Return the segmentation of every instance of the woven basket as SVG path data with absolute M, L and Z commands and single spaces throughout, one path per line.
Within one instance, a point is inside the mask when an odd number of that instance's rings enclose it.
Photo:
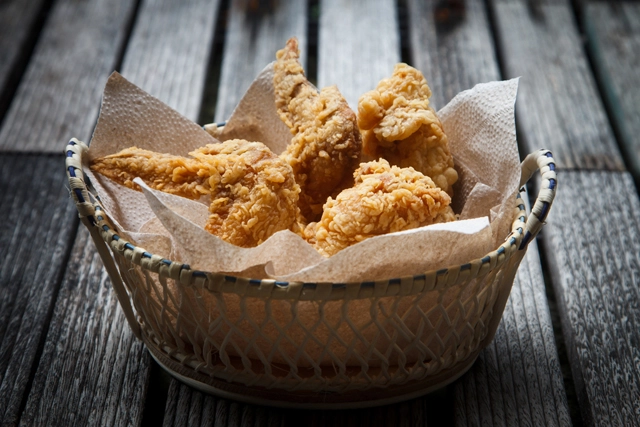
M 155 360 L 176 378 L 201 390 L 224 397 L 252 403 L 286 407 L 331 408 L 361 407 L 392 403 L 421 395 L 452 382 L 469 369 L 482 349 L 492 340 L 498 325 L 519 264 L 531 239 L 540 231 L 555 195 L 556 185 L 555 165 L 551 153 L 545 149 L 531 154 L 522 163 L 522 186 L 538 168 L 542 174 L 541 189 L 530 216 L 526 217 L 524 204 L 519 195 L 514 202 L 515 218 L 511 233 L 502 245 L 482 258 L 460 265 L 409 277 L 354 283 L 300 283 L 250 279 L 194 270 L 187 265 L 153 255 L 120 237 L 101 206 L 98 196 L 88 190 L 82 171 L 82 157 L 87 145 L 74 139 L 67 145 L 66 164 L 70 186 L 81 220 L 89 230 L 107 270 L 124 313 L 135 335 L 144 342 Z

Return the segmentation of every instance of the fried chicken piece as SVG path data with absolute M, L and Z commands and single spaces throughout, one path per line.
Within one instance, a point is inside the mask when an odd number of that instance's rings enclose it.
M 276 106 L 281 119 L 291 130 L 293 137 L 285 152 L 280 155 L 293 169 L 297 181 L 301 188 L 301 195 L 299 202 L 302 214 L 310 221 L 318 218 L 328 197 L 335 194 L 342 189 L 350 186 L 352 175 L 358 164 L 362 146 L 362 140 L 357 124 L 356 116 L 335 86 L 323 88 L 320 92 L 307 80 L 299 60 L 298 40 L 291 38 L 283 49 L 277 52 L 277 60 L 274 67 L 274 80 Z
M 203 167 L 202 162 L 195 159 L 154 152 L 135 147 L 131 147 L 114 154 L 96 159 L 91 163 L 90 168 L 94 171 L 103 175 L 127 187 L 140 191 L 141 189 L 132 181 L 139 176 L 144 182 L 152 188 L 191 199 L 198 199 L 202 196 L 210 193 L 210 188 L 208 184 L 209 174 L 207 169 Z
M 330 198 L 325 205 L 321 220 L 317 223 L 309 223 L 302 235 L 324 256 L 329 257 L 347 247 L 371 237 L 388 233 L 415 228 L 436 223 L 452 221 L 457 218 L 449 205 L 451 200 L 447 193 L 437 187 L 431 179 L 411 168 L 402 168 L 391 166 L 384 158 L 380 160 L 361 164 L 354 174 L 355 186 L 342 191 L 335 199 Z
M 452 187 L 458 178 L 443 126 L 429 102 L 431 91 L 423 75 L 416 69 L 402 63 L 396 65 L 392 76 L 380 81 L 376 89 L 366 93 L 360 98 L 358 108 L 358 123 L 363 135 L 363 150 L 366 154 L 375 158 L 386 158 L 391 164 L 403 167 L 412 167 L 430 177 L 436 185 L 452 196 L 453 192 Z
M 207 231 L 230 243 L 243 247 L 257 246 L 277 231 L 288 229 L 299 233 L 300 212 L 297 204 L 300 188 L 295 181 L 291 167 L 261 143 L 241 140 L 231 140 L 218 144 L 210 144 L 189 153 L 193 158 L 187 158 L 154 152 L 132 147 L 115 154 L 97 159 L 91 164 L 91 169 L 127 187 L 141 190 L 132 180 L 137 176 L 152 188 L 191 199 L 198 199 L 202 196 L 210 195 L 209 217 L 205 227 Z

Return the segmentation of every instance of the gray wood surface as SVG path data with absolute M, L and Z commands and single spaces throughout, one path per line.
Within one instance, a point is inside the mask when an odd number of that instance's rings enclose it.
M 284 422 L 283 411 L 227 400 L 202 393 L 192 388 L 183 385 L 177 381 L 173 381 L 170 386 L 167 398 L 167 406 L 163 425 L 167 427 L 172 426 L 192 426 L 196 427 L 214 426 L 218 427 L 231 426 L 279 426 Z
M 21 425 L 105 425 L 139 425 L 141 421 L 150 369 L 150 357 L 143 345 L 132 333 L 121 310 L 107 274 L 87 230 L 83 227 L 79 230 L 57 300 L 41 358 L 21 420 Z
M 0 221 L 3 225 L 0 229 L 0 417 L 4 426 L 17 423 L 20 409 L 28 391 L 31 374 L 39 356 L 39 347 L 47 330 L 52 308 L 59 289 L 61 278 L 78 222 L 75 208 L 70 201 L 65 185 L 64 169 L 61 157 L 20 156 L 3 154 L 0 159 Z
M 559 176 L 560 188 L 544 233 L 544 244 L 547 261 L 552 267 L 550 272 L 563 322 L 563 331 L 582 417 L 586 425 L 634 425 L 639 418 L 638 359 L 638 329 L 634 319 L 638 316 L 637 240 L 626 236 L 638 236 L 638 223 L 634 217 L 622 216 L 620 211 L 633 212 L 638 206 L 637 194 L 629 175 L 625 173 L 586 172 L 590 169 L 620 170 L 624 166 L 614 142 L 594 80 L 588 68 L 569 2 L 547 2 L 530 5 L 518 1 L 492 2 L 502 61 L 508 77 L 523 75 L 518 104 L 518 116 L 522 139 L 529 149 L 544 147 L 553 149 L 559 168 L 577 168 L 582 172 L 565 172 Z M 625 237 L 628 245 L 621 245 L 617 234 Z
M 477 84 L 501 79 L 494 44 L 489 25 L 485 2 L 480 0 L 471 0 L 464 2 L 464 12 L 455 7 L 445 7 L 450 3 L 433 0 L 408 0 L 408 15 L 409 33 L 411 44 L 410 49 L 414 67 L 422 71 L 432 91 L 431 102 L 438 110 L 447 104 L 455 95 L 464 90 L 470 89 Z
M 626 156 L 627 164 L 636 178 L 640 180 L 640 72 L 640 19 L 640 3 L 628 1 L 608 2 L 590 1 L 584 3 L 582 17 L 589 48 L 595 68 L 599 75 L 604 97 L 608 103 L 611 116 L 621 139 L 622 149 Z
M 400 62 L 400 47 L 399 30 L 395 0 L 323 0 L 320 4 L 320 13 L 318 43 L 318 87 L 337 85 L 339 89 L 353 110 L 357 111 L 358 98 L 364 93 L 375 88 L 380 79 L 390 76 L 396 63 Z
M 0 130 L 0 151 L 60 152 L 68 140 L 74 136 L 87 141 L 95 123 L 100 104 L 100 98 L 106 78 L 118 65 L 120 52 L 135 10 L 135 0 L 113 0 L 80 2 L 72 0 L 59 0 L 52 8 L 36 47 Z
M 583 419 L 586 425 L 638 425 L 640 421 L 640 279 L 640 219 L 637 214 L 640 206 L 631 177 L 628 173 L 568 171 L 559 176 L 561 197 L 557 197 L 545 228 L 543 242 L 550 266 L 550 277 L 557 296 L 562 322 L 562 327 Z
M 225 35 L 224 53 L 215 114 L 215 122 L 223 122 L 227 120 L 250 85 L 264 67 L 275 60 L 276 51 L 283 48 L 290 37 L 297 37 L 301 51 L 301 62 L 305 65 L 307 54 L 307 2 L 292 0 L 272 0 L 262 1 L 232 0 Z
M 172 0 L 149 0 L 141 4 L 136 23 L 126 50 L 122 68 L 123 76 L 191 120 L 197 120 L 201 105 L 207 71 L 220 1 L 196 0 L 187 2 Z
M 624 164 L 618 149 L 592 74 L 587 61 L 573 11 L 569 0 L 534 2 L 523 0 L 491 0 L 491 4 L 497 31 L 497 42 L 505 79 L 521 76 L 517 105 L 517 115 L 521 142 L 530 152 L 543 147 L 552 150 L 559 169 L 564 168 L 623 170 Z
M 529 248 L 520 268 L 494 341 L 480 355 L 474 367 L 453 386 L 455 391 L 455 422 L 461 426 L 486 425 L 566 425 L 571 423 L 551 322 L 537 246 L 534 242 Z M 411 50 L 415 66 L 423 71 L 433 92 L 433 102 L 438 107 L 442 107 L 459 92 L 471 88 L 476 84 L 501 79 L 484 2 L 477 0 L 464 2 L 464 11 L 451 7 L 446 10 L 444 2 L 411 0 L 408 4 L 409 30 L 411 37 Z
M 261 426 L 275 427 L 280 426 L 348 426 L 427 426 L 427 410 L 438 411 L 442 409 L 435 407 L 428 408 L 425 399 L 416 399 L 398 404 L 357 410 L 335 410 L 331 411 L 284 409 L 265 407 L 232 401 L 208 395 L 174 381 L 169 388 L 164 426 L 189 426 L 200 427 L 211 426 L 236 426 L 240 427 Z
M 21 420 L 23 425 L 140 425 L 145 403 L 151 361 L 142 344 L 133 337 L 119 307 L 99 258 L 86 230 L 82 226 L 57 300 L 42 353 Z M 192 119 L 198 115 L 218 5 L 202 1 L 182 8 L 178 1 L 149 1 L 140 7 L 123 66 L 123 74 Z M 61 158 L 55 158 L 55 164 L 56 181 L 63 189 L 64 171 Z M 105 80 L 112 69 L 104 68 L 101 73 L 95 80 Z M 88 123 L 92 126 L 95 119 L 90 110 L 82 112 L 92 120 Z M 22 366 L 22 374 L 30 377 L 31 368 Z M 96 114 L 100 98 L 99 94 L 93 101 Z M 20 405 L 20 394 L 16 394 L 14 406 Z M 15 117 L 10 117 L 5 125 L 11 127 Z M 61 200 L 69 203 L 67 194 L 61 194 Z M 75 217 L 75 208 L 71 207 L 71 220 Z M 62 36 L 54 32 L 50 37 L 56 39 Z M 86 13 L 97 13 L 102 11 L 90 10 Z
M 0 107 L 0 121 L 10 101 L 11 96 L 28 60 L 31 49 L 39 32 L 39 26 L 46 10 L 47 0 L 9 0 L 0 2 L 0 59 Z
M 471 370 L 455 384 L 455 417 L 457 426 L 472 426 L 479 425 L 502 426 L 528 425 L 535 426 L 565 426 L 572 425 L 557 352 L 537 247 L 533 241 L 521 264 L 495 338 L 481 354 Z

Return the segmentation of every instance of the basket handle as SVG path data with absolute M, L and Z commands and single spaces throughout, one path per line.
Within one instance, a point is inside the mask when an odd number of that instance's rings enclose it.
M 540 170 L 541 176 L 541 187 L 535 202 L 527 219 L 524 236 L 519 249 L 524 249 L 530 242 L 540 231 L 544 223 L 555 197 L 557 186 L 557 179 L 555 169 L 555 162 L 551 152 L 545 149 L 541 149 L 528 155 L 522 163 L 521 166 L 522 171 L 520 185 L 521 187 L 526 184 L 536 171 Z
M 88 229 L 109 276 L 116 295 L 131 329 L 138 339 L 142 340 L 141 329 L 130 302 L 129 296 L 106 242 L 101 237 L 94 217 L 95 213 L 95 205 L 91 202 L 93 195 L 89 193 L 82 168 L 82 156 L 88 147 L 82 142 L 74 138 L 68 143 L 65 152 L 65 164 L 71 192 L 73 198 L 81 220 Z

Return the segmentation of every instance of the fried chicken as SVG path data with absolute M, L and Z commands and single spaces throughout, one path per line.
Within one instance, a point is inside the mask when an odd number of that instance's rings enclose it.
M 274 81 L 276 105 L 279 115 L 294 135 L 286 150 L 281 156 L 293 169 L 297 181 L 301 188 L 299 203 L 302 214 L 310 221 L 318 218 L 328 197 L 351 185 L 351 177 L 358 164 L 362 146 L 362 139 L 358 129 L 356 116 L 335 86 L 323 88 L 320 92 L 307 80 L 299 60 L 298 40 L 291 38 L 283 49 L 277 52 L 277 60 L 274 67 Z
M 204 229 L 230 243 L 243 247 L 257 246 L 277 231 L 288 229 L 299 233 L 300 212 L 297 205 L 300 189 L 294 178 L 292 168 L 261 143 L 241 140 L 230 140 L 219 144 L 210 144 L 189 153 L 193 158 L 157 153 L 133 147 L 112 155 L 97 159 L 91 163 L 91 169 L 127 187 L 141 190 L 132 180 L 137 176 L 152 188 L 191 199 L 198 199 L 204 196 L 210 196 L 209 217 Z
M 387 233 L 411 229 L 435 223 L 454 221 L 456 217 L 449 205 L 451 200 L 448 194 L 437 187 L 431 179 L 411 168 L 402 168 L 391 166 L 384 158 L 380 160 L 361 164 L 354 174 L 355 186 L 339 193 L 335 199 L 329 198 L 325 205 L 321 220 L 317 223 L 310 223 L 304 231 L 304 236 L 322 255 L 329 257 L 347 247 L 371 237 Z
M 385 157 L 391 164 L 403 167 L 412 167 L 429 177 L 442 189 L 452 196 L 453 192 L 452 187 L 458 178 L 443 126 L 429 102 L 431 91 L 423 75 L 417 69 L 401 63 L 396 65 L 392 76 L 380 81 L 376 89 L 366 93 L 360 98 L 358 108 L 358 124 L 363 136 L 363 151 L 374 158 Z

